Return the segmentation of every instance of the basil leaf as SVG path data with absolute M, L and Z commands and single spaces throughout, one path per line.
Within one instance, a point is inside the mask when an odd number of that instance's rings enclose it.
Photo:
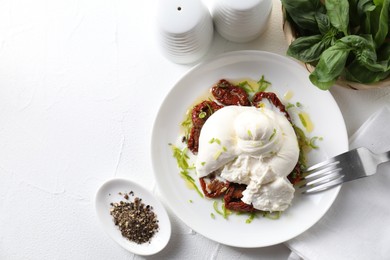
M 326 0 L 325 2 L 325 6 L 327 11 L 327 15 L 329 16 L 330 21 L 333 26 L 339 30 L 345 34 L 343 35 L 348 35 L 349 17 L 349 4 L 348 0 Z
M 375 44 L 371 35 L 350 35 L 342 38 L 338 41 L 342 42 L 350 47 L 354 54 L 356 56 L 360 59 L 365 61 L 367 63 L 375 63 L 377 59 L 377 57 L 375 49 Z
M 359 26 L 360 24 L 360 18 L 358 12 L 357 7 L 359 0 L 349 0 L 349 24 L 350 28 L 354 28 Z
M 368 64 L 356 58 L 350 65 L 348 65 L 345 71 L 346 72 L 345 76 L 347 80 L 349 80 L 365 84 L 375 83 L 389 76 L 390 72 L 387 68 L 387 64 Z
M 344 43 L 338 40 L 335 44 L 324 51 L 314 71 L 310 74 L 309 78 L 314 85 L 323 90 L 326 90 L 333 86 L 336 80 L 342 72 L 345 66 L 350 50 L 349 46 Z
M 322 40 L 322 35 L 312 35 L 314 36 L 309 36 L 301 37 L 292 42 L 287 51 L 287 55 L 288 55 L 299 60 L 303 62 L 310 62 L 317 61 L 322 53 L 328 46 L 326 46 Z
M 383 4 L 379 6 L 376 7 L 380 9 L 380 12 L 378 24 L 378 28 L 375 35 L 375 42 L 377 47 L 381 46 L 385 40 L 386 37 L 388 33 L 389 27 L 388 29 L 389 15 L 389 5 L 390 1 L 388 0 L 383 0 Z
M 375 48 L 375 44 L 373 40 L 371 35 L 366 35 L 362 36 L 358 36 L 346 38 L 344 42 L 348 43 L 353 49 L 352 51 L 355 57 L 355 59 L 347 66 L 345 71 L 347 80 L 351 80 L 362 83 L 373 83 L 381 80 L 389 76 L 390 72 L 388 63 L 390 59 L 390 51 L 389 46 L 386 42 L 384 48 L 380 49 L 381 60 L 377 61 L 377 56 Z
M 371 32 L 371 14 L 375 9 L 376 7 L 372 0 L 360 0 L 358 1 L 357 10 L 358 14 L 361 21 L 360 32 L 366 34 L 370 34 Z
M 281 0 L 283 5 L 290 17 L 298 27 L 315 33 L 319 32 L 316 19 L 315 18 L 315 13 L 325 13 L 325 9 L 320 0 Z
M 357 12 L 359 16 L 359 17 L 363 17 L 367 12 L 372 12 L 375 8 L 376 7 L 372 0 L 359 0 L 357 4 Z
M 324 35 L 331 29 L 331 24 L 328 15 L 321 13 L 316 13 L 315 16 L 316 21 L 320 32 L 323 36 Z
M 377 48 L 377 52 L 378 60 L 380 61 L 384 61 L 388 63 L 390 66 L 389 61 L 390 63 L 390 42 L 385 42 L 378 50 Z

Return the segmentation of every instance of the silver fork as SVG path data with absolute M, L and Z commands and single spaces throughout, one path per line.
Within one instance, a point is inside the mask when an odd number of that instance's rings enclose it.
M 314 165 L 308 168 L 303 174 L 304 179 L 294 185 L 298 192 L 303 193 L 315 193 L 329 189 L 346 182 L 375 174 L 377 170 L 378 165 L 385 162 L 390 161 L 390 151 L 378 154 L 371 152 L 369 149 L 361 147 L 336 156 L 325 161 Z

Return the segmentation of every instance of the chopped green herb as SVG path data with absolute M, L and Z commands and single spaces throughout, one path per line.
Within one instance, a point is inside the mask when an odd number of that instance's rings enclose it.
M 270 141 L 275 137 L 276 133 L 276 129 L 274 127 L 273 132 L 269 138 L 269 142 Z
M 224 204 L 222 201 L 221 210 L 219 209 L 219 205 L 218 201 L 215 200 L 213 203 L 213 207 L 216 213 L 220 215 L 224 218 L 227 219 L 228 217 L 231 213 L 231 211 L 226 209 Z
M 240 87 L 245 90 L 248 94 L 250 94 L 254 92 L 255 92 L 253 88 L 252 88 L 248 82 L 249 81 L 244 81 L 242 82 L 241 82 L 237 85 Z
M 301 113 L 299 113 L 299 117 L 301 122 L 304 127 L 307 127 L 307 123 L 304 117 Z
M 216 138 L 212 138 L 209 142 L 210 144 L 214 143 L 215 139 Z
M 188 201 L 191 203 L 193 203 L 193 201 L 191 200 Z
M 220 214 L 219 215 L 223 216 L 223 214 L 218 208 L 218 201 L 215 200 L 213 203 L 213 207 L 216 213 Z
M 249 137 L 252 138 L 253 137 L 252 133 L 250 129 L 249 128 L 247 132 Z
M 203 199 L 204 196 L 202 192 L 201 192 L 195 182 L 194 178 L 190 176 L 190 174 L 189 170 L 195 170 L 195 166 L 189 166 L 189 165 L 188 161 L 189 157 L 187 154 L 187 147 L 181 149 L 172 144 L 168 144 L 172 147 L 173 155 L 177 162 L 178 167 L 181 169 L 180 173 L 182 177 L 190 183 L 190 184 Z
M 257 81 L 258 87 L 257 92 L 262 92 L 266 90 L 271 84 L 269 81 L 265 80 L 265 78 L 263 74 L 262 76 L 258 82 Z
M 249 219 L 246 219 L 245 223 L 248 224 L 250 224 L 256 216 L 256 214 L 257 213 L 254 212 L 250 213 L 249 217 L 247 218 Z
M 189 157 L 187 154 L 187 147 L 183 148 L 183 150 L 180 149 L 174 145 L 170 144 L 170 145 L 172 149 L 174 158 L 178 161 L 177 162 L 178 166 L 182 169 L 188 169 L 189 167 L 188 161 Z
M 289 108 L 295 107 L 295 105 L 291 103 L 288 103 L 286 107 L 286 109 L 291 109 Z
M 223 216 L 226 220 L 228 216 L 229 215 L 231 214 L 231 211 L 227 209 L 226 208 L 224 202 L 223 202 L 221 207 L 222 207 Z
M 312 137 L 309 142 L 310 147 L 314 149 L 320 148 L 315 144 L 317 140 L 323 141 L 322 140 L 324 139 L 321 137 L 314 136 L 316 137 Z
M 296 102 L 296 106 L 300 108 L 300 107 L 304 106 L 299 102 Z
M 181 176 L 188 181 L 191 185 L 202 198 L 204 197 L 203 193 L 201 192 L 196 184 L 194 179 L 190 176 L 188 171 L 183 170 L 183 171 L 180 172 Z
M 215 142 L 220 145 L 221 145 L 221 141 L 217 138 L 216 137 Z
M 211 218 L 214 219 L 215 219 L 215 215 L 212 213 L 210 213 Z
M 276 211 L 274 212 L 266 212 L 262 215 L 265 215 L 263 216 L 269 219 L 275 220 L 280 218 L 281 214 L 281 212 L 280 211 Z
M 214 155 L 215 156 L 213 156 L 216 161 L 218 158 L 219 158 L 223 151 L 222 150 L 218 150 Z
M 223 145 L 222 149 L 225 153 L 227 150 L 228 149 L 224 146 Z
M 201 162 L 201 164 L 203 167 L 206 163 L 207 162 Z
M 208 104 L 206 104 L 209 110 L 210 115 L 214 113 L 214 112 L 211 106 L 207 103 Z
M 197 116 L 202 119 L 206 117 L 207 113 L 203 111 Z
M 181 126 L 183 127 L 184 131 L 185 140 L 189 140 L 188 139 L 192 126 L 193 126 L 192 120 L 191 110 L 187 111 L 185 119 L 181 122 Z

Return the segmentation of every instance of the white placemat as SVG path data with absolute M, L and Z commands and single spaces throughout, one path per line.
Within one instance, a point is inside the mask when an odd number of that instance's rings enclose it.
M 286 243 L 293 252 L 291 259 L 298 255 L 304 259 L 316 260 L 341 259 L 390 259 L 390 162 L 379 165 L 377 174 L 363 179 L 343 184 L 339 195 L 334 204 L 325 216 L 314 226 L 305 233 Z M 386 106 L 368 119 L 350 139 L 350 149 L 361 147 L 366 147 L 377 153 L 390 150 L 390 107 Z

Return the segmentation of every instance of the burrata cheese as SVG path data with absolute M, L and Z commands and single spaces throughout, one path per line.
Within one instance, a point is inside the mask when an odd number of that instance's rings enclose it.
M 195 165 L 198 177 L 204 177 L 213 172 L 218 174 L 227 181 L 247 185 L 246 189 L 243 193 L 242 202 L 252 204 L 256 209 L 266 211 L 283 211 L 290 205 L 294 195 L 294 189 L 291 183 L 287 180 L 287 176 L 292 172 L 298 160 L 299 154 L 299 148 L 296 135 L 291 124 L 281 112 L 263 107 L 259 108 L 242 106 L 226 106 L 215 112 L 206 122 L 202 128 L 199 139 L 199 148 Z

